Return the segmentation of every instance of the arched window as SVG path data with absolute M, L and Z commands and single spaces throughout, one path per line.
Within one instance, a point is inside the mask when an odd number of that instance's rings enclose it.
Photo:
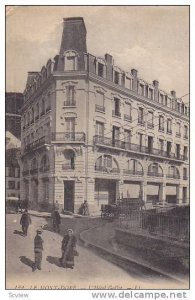
M 75 168 L 75 154 L 73 150 L 69 149 L 67 150 L 65 150 L 64 153 L 65 162 L 66 163 L 62 164 L 62 169 L 65 170 L 74 170 Z
M 163 177 L 163 171 L 161 166 L 157 163 L 153 163 L 149 165 L 148 170 L 148 176 L 159 177 Z
M 77 65 L 78 55 L 76 51 L 70 50 L 72 51 L 69 51 L 65 52 L 64 57 L 64 70 L 68 71 L 69 70 L 77 70 Z
M 97 171 L 111 173 L 118 173 L 120 172 L 119 168 L 118 163 L 115 158 L 114 158 L 110 155 L 101 155 L 97 160 L 95 166 L 95 170 Z
M 48 156 L 46 155 L 44 155 L 41 160 L 41 164 L 40 169 L 41 172 L 45 172 L 49 170 L 50 169 L 50 165 Z
M 128 161 L 127 164 L 127 169 L 124 170 L 124 174 L 140 175 L 141 177 L 143 174 L 143 168 L 140 162 L 134 159 L 132 159 Z
M 168 170 L 167 178 L 171 178 L 180 179 L 180 174 L 178 168 L 174 166 L 170 166 Z

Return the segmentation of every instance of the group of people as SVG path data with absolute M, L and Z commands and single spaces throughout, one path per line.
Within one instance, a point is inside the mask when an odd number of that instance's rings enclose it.
M 78 255 L 78 251 L 76 249 L 76 238 L 72 229 L 68 229 L 66 233 L 63 238 L 61 247 L 62 253 L 61 257 L 59 260 L 61 266 L 65 268 L 69 268 L 73 269 L 74 267 L 74 257 Z M 35 260 L 32 269 L 33 273 L 36 269 L 41 270 L 42 256 L 43 248 L 43 244 L 44 242 L 42 236 L 42 231 L 43 230 L 39 229 L 36 231 L 36 235 L 34 239 L 34 254 Z M 22 215 L 20 220 L 20 224 L 22 227 L 23 235 L 27 237 L 28 229 L 28 228 L 31 223 L 31 219 L 27 209 L 26 208 L 24 212 Z M 55 208 L 52 213 L 51 215 L 53 224 L 53 228 L 55 232 L 60 232 L 60 228 L 61 218 L 57 208 Z

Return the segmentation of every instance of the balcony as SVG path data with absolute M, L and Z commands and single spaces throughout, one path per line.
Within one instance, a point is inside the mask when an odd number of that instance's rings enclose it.
M 159 128 L 159 132 L 164 132 L 164 127 L 160 126 Z
M 153 129 L 154 128 L 154 124 L 153 123 L 149 123 L 148 121 L 147 126 L 147 128 Z
M 102 172 L 110 173 L 115 174 L 119 174 L 120 172 L 121 171 L 117 168 L 108 167 L 104 166 L 95 166 L 95 171 Z
M 176 137 L 181 137 L 181 133 L 176 132 Z
M 143 176 L 144 172 L 143 174 L 143 171 L 134 170 L 130 170 L 124 169 L 123 171 L 124 175 L 132 175 Z
M 167 129 L 167 134 L 172 134 L 172 130 L 171 129 Z
M 163 177 L 163 173 L 155 172 L 148 172 L 147 175 L 151 177 Z
M 176 179 L 180 179 L 180 175 L 178 174 L 167 174 L 166 176 L 167 178 Z
M 69 142 L 85 142 L 85 133 L 83 132 L 61 132 L 59 133 L 52 133 L 52 141 Z
M 132 116 L 125 114 L 124 115 L 124 120 L 130 122 L 132 122 Z
M 139 118 L 138 121 L 138 125 L 144 126 L 145 125 L 145 121 L 143 119 Z
M 47 137 L 43 137 L 25 146 L 24 151 L 24 152 L 28 152 L 40 147 L 49 142 L 49 138 Z
M 143 146 L 136 144 L 119 140 L 114 140 L 111 138 L 96 135 L 95 137 L 94 135 L 94 144 L 99 146 L 106 147 L 111 147 L 120 149 L 128 151 L 136 152 L 137 153 L 151 155 L 158 156 L 171 159 L 178 160 L 180 161 L 187 160 L 187 157 L 186 157 L 182 155 L 178 155 L 178 156 L 174 153 L 169 152 L 158 149 L 153 148 L 149 148 L 145 146 Z
M 95 110 L 96 112 L 100 112 L 105 113 L 105 108 L 106 107 L 102 106 L 96 104 L 95 106 Z
M 67 107 L 75 107 L 76 105 L 76 101 L 74 100 L 70 101 L 64 101 L 64 106 Z
M 121 113 L 119 111 L 113 110 L 112 112 L 112 116 L 116 117 L 121 118 Z

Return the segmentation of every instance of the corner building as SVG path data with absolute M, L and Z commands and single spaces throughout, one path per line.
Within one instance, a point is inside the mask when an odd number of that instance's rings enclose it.
M 94 214 L 99 213 L 102 204 L 113 203 L 120 198 L 142 198 L 148 207 L 157 202 L 166 203 L 188 203 L 189 199 L 188 174 L 189 174 L 188 153 L 189 108 L 176 95 L 175 90 L 168 93 L 161 90 L 156 79 L 151 84 L 139 78 L 137 70 L 125 71 L 116 66 L 112 56 L 107 53 L 104 58 L 94 56 L 87 53 L 86 40 L 86 30 L 83 18 L 64 18 L 60 52 L 53 60 L 49 59 L 46 65 L 42 67 L 41 72 L 29 72 L 24 93 L 24 102 L 22 113 L 21 199 L 27 199 L 31 207 L 49 209 L 57 200 L 62 209 L 77 212 L 84 200 L 88 201 L 90 213 Z

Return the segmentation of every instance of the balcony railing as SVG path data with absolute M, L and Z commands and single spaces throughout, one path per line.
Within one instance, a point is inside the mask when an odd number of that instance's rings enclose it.
M 118 140 L 114 140 L 111 138 L 96 135 L 95 137 L 94 135 L 94 144 L 98 144 L 99 145 L 112 147 L 119 148 L 124 150 L 136 152 L 141 153 L 145 153 L 150 155 L 161 156 L 167 158 L 179 160 L 187 160 L 187 157 L 180 155 L 178 156 L 174 153 L 169 152 L 158 149 L 148 147 L 139 145 L 124 141 Z
M 95 111 L 98 112 L 105 112 L 105 107 L 103 106 L 97 105 L 96 103 L 95 107 Z
M 162 132 L 164 132 L 164 127 L 160 126 L 162 127 L 159 127 L 159 131 Z
M 134 175 L 143 176 L 144 172 L 143 174 L 143 171 L 134 170 L 130 170 L 124 169 L 123 171 L 124 175 Z
M 113 110 L 112 112 L 112 116 L 121 117 L 121 113 L 118 111 Z
M 68 163 L 64 163 L 63 165 L 62 163 L 62 170 L 74 170 L 75 169 L 75 165 L 73 164 Z
M 169 178 L 176 179 L 180 179 L 180 175 L 178 174 L 167 174 L 166 177 Z
M 24 151 L 25 152 L 32 151 L 32 150 L 41 146 L 44 145 L 44 144 L 49 142 L 49 138 L 44 136 L 44 137 L 41 138 L 25 146 Z
M 125 114 L 124 115 L 124 120 L 127 121 L 132 122 L 132 116 Z
M 73 142 L 85 142 L 85 133 L 83 132 L 62 132 L 58 133 L 52 133 L 52 140 L 55 141 Z
M 121 173 L 119 172 L 121 171 L 117 168 L 108 167 L 104 166 L 95 166 L 95 171 L 102 172 L 110 173 L 115 174 Z
M 75 100 L 73 101 L 64 101 L 64 106 L 69 107 L 75 107 L 76 105 L 76 101 Z
M 147 175 L 153 177 L 163 177 L 163 173 L 155 172 L 148 172 Z
M 151 129 L 154 128 L 154 124 L 153 123 L 149 123 L 148 121 L 147 126 L 147 127 Z
M 176 137 L 181 137 L 181 133 L 176 132 Z
M 31 175 L 39 173 L 38 172 L 38 168 L 33 168 L 35 169 L 30 170 L 30 173 Z
M 167 129 L 167 133 L 170 134 L 172 134 L 172 130 L 171 129 Z
M 145 121 L 143 119 L 139 118 L 138 120 L 138 124 L 142 126 L 146 125 L 145 124 Z

